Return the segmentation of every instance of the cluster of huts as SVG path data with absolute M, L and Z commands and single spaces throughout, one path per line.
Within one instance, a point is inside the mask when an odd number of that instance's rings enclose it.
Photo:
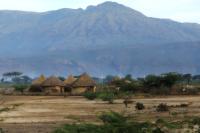
M 94 92 L 96 92 L 96 84 L 94 80 L 86 73 L 85 73 L 75 78 L 75 77 L 71 75 L 63 81 L 61 80 L 57 77 L 53 76 L 46 78 L 42 75 L 38 78 L 32 82 L 32 85 L 30 89 L 31 92 L 42 92 L 46 94 L 65 94 L 67 93 L 73 95 L 79 95 L 89 91 Z

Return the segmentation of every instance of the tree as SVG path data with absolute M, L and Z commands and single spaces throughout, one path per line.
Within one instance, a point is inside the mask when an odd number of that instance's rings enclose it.
M 110 104 L 113 104 L 115 96 L 114 93 L 110 92 L 103 92 L 105 93 L 101 93 L 98 97 L 104 101 L 106 101 Z
M 110 83 L 109 82 L 113 81 L 113 79 L 117 76 L 107 75 L 104 79 L 105 84 L 106 83 Z
M 28 76 L 25 75 L 21 77 L 24 84 L 25 83 L 31 83 L 32 80 L 33 79 Z
M 132 81 L 132 75 L 131 74 L 127 74 L 124 79 L 127 80 Z
M 31 83 L 32 79 L 30 77 L 23 75 L 25 76 L 17 77 L 12 78 L 12 80 L 14 83 L 21 84 L 26 84 Z
M 190 85 L 190 83 L 192 79 L 192 75 L 190 74 L 185 74 L 182 76 L 183 80 L 186 80 L 188 85 L 189 83 Z
M 200 80 L 200 75 L 195 75 L 191 78 L 194 80 Z
M 26 85 L 16 85 L 12 86 L 14 87 L 16 91 L 20 91 L 22 94 L 24 90 L 28 88 L 28 86 Z
M 4 78 L 1 78 L 1 82 L 4 82 Z
M 11 72 L 11 76 L 16 77 L 21 76 L 23 73 L 15 71 L 13 72 Z
M 62 81 L 65 81 L 65 78 L 61 76 L 57 77 Z
M 162 81 L 161 79 L 163 86 L 171 88 L 177 81 L 181 80 L 181 75 L 177 73 L 173 72 L 169 72 L 171 73 L 162 74 L 161 77 L 162 75 Z
M 13 72 L 8 72 L 3 74 L 3 77 L 6 78 L 12 78 L 10 79 L 15 78 L 21 76 L 23 73 L 15 71 Z
M 160 88 L 161 86 L 161 77 L 156 75 L 149 75 L 147 76 L 146 76 L 143 82 L 144 86 L 148 88 Z
M 162 74 L 160 76 L 154 75 L 148 75 L 143 81 L 145 86 L 151 88 L 155 88 L 166 87 L 171 88 L 175 83 L 181 79 L 181 75 L 177 73 L 173 72 L 168 73 Z

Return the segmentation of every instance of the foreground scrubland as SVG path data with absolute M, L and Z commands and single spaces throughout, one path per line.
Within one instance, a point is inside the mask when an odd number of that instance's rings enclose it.
M 14 133 L 35 133 L 40 132 L 44 133 L 48 132 L 52 132 L 66 124 L 80 124 L 87 123 L 100 125 L 103 124 L 102 120 L 98 117 L 103 113 L 113 111 L 119 113 L 119 114 L 129 118 L 131 121 L 138 122 L 147 122 L 154 123 L 157 121 L 165 124 L 161 127 L 164 127 L 167 122 L 167 127 L 174 131 L 179 130 L 175 128 L 180 128 L 185 130 L 190 127 L 192 128 L 196 124 L 191 125 L 192 121 L 200 116 L 200 96 L 173 96 L 151 97 L 147 98 L 139 96 L 135 96 L 131 99 L 133 103 L 128 104 L 128 108 L 126 108 L 123 102 L 125 100 L 121 99 L 114 100 L 114 104 L 110 104 L 106 101 L 98 100 L 88 100 L 83 97 L 74 97 L 70 96 L 65 98 L 60 96 L 1 96 L 0 117 L 0 126 L 5 132 Z M 156 108 L 161 103 L 166 103 L 169 108 L 169 111 L 158 112 Z M 143 104 L 146 108 L 142 110 L 137 110 L 135 106 L 138 102 Z M 178 124 L 170 124 L 173 122 L 185 122 L 186 123 Z M 198 125 L 198 118 L 196 122 Z

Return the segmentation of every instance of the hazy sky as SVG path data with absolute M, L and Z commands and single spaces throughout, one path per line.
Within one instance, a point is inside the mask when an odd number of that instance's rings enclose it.
M 169 18 L 183 22 L 195 22 L 200 23 L 200 0 L 112 0 L 112 1 L 120 3 L 133 8 L 143 13 L 148 16 L 154 17 L 165 18 Z M 33 11 L 40 11 L 38 12 L 52 10 L 63 8 L 85 8 L 89 5 L 96 5 L 105 1 L 107 0 L 0 0 L 0 9 L 18 10 Z

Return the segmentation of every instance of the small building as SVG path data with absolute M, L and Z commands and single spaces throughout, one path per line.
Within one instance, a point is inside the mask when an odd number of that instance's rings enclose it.
M 76 81 L 73 82 L 75 83 L 72 83 L 71 88 L 72 88 L 71 93 L 73 95 L 79 95 L 84 93 L 88 91 L 95 92 L 96 92 L 96 84 L 94 80 L 86 73 L 82 74 Z
M 44 91 L 44 92 L 49 94 L 50 92 L 50 94 L 53 93 L 63 93 L 64 92 L 64 88 L 65 86 L 64 82 L 57 78 L 57 77 L 52 76 L 48 78 L 41 84 L 41 85 Z
M 32 85 L 41 85 L 46 79 L 47 78 L 43 75 L 40 76 L 40 77 L 32 81 Z
M 69 92 L 70 93 L 72 89 L 71 85 L 78 79 L 74 78 L 74 77 L 75 76 L 71 75 L 67 78 L 66 79 L 64 82 L 65 86 L 64 92 Z
M 42 92 L 43 90 L 41 86 L 41 85 L 46 79 L 47 78 L 43 75 L 40 76 L 40 77 L 32 81 L 32 83 L 28 91 L 33 92 Z

